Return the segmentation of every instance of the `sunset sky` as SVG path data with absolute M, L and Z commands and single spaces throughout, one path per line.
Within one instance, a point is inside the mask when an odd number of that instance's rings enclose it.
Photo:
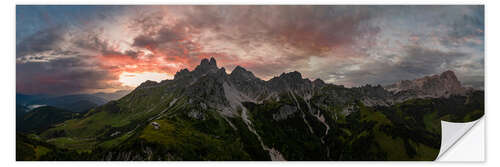
M 155 80 L 172 79 L 175 73 L 184 68 L 191 70 L 204 58 L 215 57 L 219 66 L 225 67 L 228 73 L 238 64 L 266 80 L 285 72 L 298 71 L 305 77 L 312 79 L 320 78 L 326 82 L 350 87 L 368 84 L 388 84 L 405 79 L 410 79 L 440 73 L 447 70 L 453 70 L 464 85 L 482 89 L 484 84 L 484 6 L 479 6 L 16 6 L 16 87 L 18 93 L 59 95 L 79 93 L 109 92 L 133 88 L 145 80 Z

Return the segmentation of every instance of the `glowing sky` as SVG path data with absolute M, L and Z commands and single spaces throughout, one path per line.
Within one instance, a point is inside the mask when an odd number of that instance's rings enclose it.
M 366 84 L 387 84 L 406 79 L 412 79 L 453 69 L 464 85 L 480 88 L 484 87 L 484 6 L 479 6 L 16 6 L 16 80 L 17 92 L 32 94 L 61 94 L 84 93 L 130 89 L 146 80 L 171 79 L 176 72 L 183 68 L 193 69 L 202 58 L 215 57 L 219 66 L 225 67 L 229 72 L 237 65 L 241 65 L 263 79 L 269 79 L 284 72 L 299 71 L 303 76 L 311 79 L 320 78 L 327 82 L 349 86 L 358 86 Z

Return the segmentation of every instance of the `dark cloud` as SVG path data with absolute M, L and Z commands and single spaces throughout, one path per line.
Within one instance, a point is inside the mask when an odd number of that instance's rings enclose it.
M 67 94 L 92 92 L 113 89 L 120 89 L 124 87 L 117 83 L 117 76 L 111 72 L 103 69 L 95 58 L 98 55 L 90 55 L 79 52 L 85 50 L 93 54 L 120 54 L 135 57 L 137 53 L 130 51 L 123 53 L 115 51 L 111 44 L 107 41 L 100 38 L 100 34 L 92 31 L 68 36 L 68 27 L 64 26 L 53 28 L 45 29 L 34 34 L 28 37 L 16 45 L 17 58 L 16 61 L 16 91 L 21 93 L 34 94 L 40 93 L 49 94 L 58 94 L 62 95 Z M 78 49 L 81 51 L 72 50 Z
M 164 16 L 163 12 L 156 11 L 152 12 L 148 11 L 137 11 L 139 12 L 135 12 L 136 16 L 132 16 L 128 26 L 131 29 L 141 32 L 146 35 L 151 35 L 157 32 L 160 27 L 164 26 L 163 20 Z
M 132 46 L 140 47 L 149 49 L 154 51 L 158 49 L 164 53 L 168 53 L 173 56 L 177 56 L 189 54 L 187 52 L 193 51 L 197 49 L 191 41 L 191 36 L 187 34 L 190 33 L 185 26 L 179 24 L 173 28 L 167 25 L 162 26 L 158 31 L 154 32 L 150 32 L 147 34 L 142 34 L 134 38 L 134 42 L 133 42 Z
M 275 43 L 279 43 L 284 47 L 295 47 L 309 52 L 318 56 L 320 52 L 328 51 L 333 48 L 353 44 L 357 38 L 370 34 L 377 34 L 378 28 L 367 25 L 360 27 L 363 21 L 368 20 L 376 14 L 364 7 L 356 6 L 253 6 L 195 6 L 193 10 L 188 10 L 186 22 L 197 28 L 207 28 L 217 33 L 221 39 L 226 39 L 231 42 L 245 44 L 249 42 L 258 42 L 263 41 Z
M 157 43 L 153 37 L 146 35 L 140 35 L 136 37 L 135 36 L 133 46 L 148 48 L 148 47 L 152 49 L 156 48 L 157 47 Z
M 42 52 L 34 53 L 27 55 L 22 56 L 17 58 L 16 61 L 16 62 L 20 63 L 31 62 L 46 62 L 63 57 L 71 57 L 78 54 L 78 52 L 70 51 L 65 51 L 58 49 L 53 49 L 51 50 L 47 50 Z
M 467 55 L 465 53 L 457 52 L 443 52 L 443 51 L 424 48 L 417 46 L 408 46 L 406 50 L 407 56 L 403 57 L 403 58 L 400 62 L 396 64 L 396 69 L 409 73 L 421 76 L 424 75 L 434 74 L 438 73 L 440 69 L 444 68 L 448 68 L 454 61 Z
M 453 68 L 456 61 L 462 58 L 465 58 L 469 55 L 459 52 L 445 52 L 443 51 L 425 48 L 417 45 L 406 46 L 405 55 L 394 57 L 399 57 L 399 60 L 395 62 L 385 61 L 373 61 L 361 65 L 361 69 L 357 70 L 349 70 L 329 73 L 341 83 L 350 84 L 356 84 L 349 86 L 354 86 L 368 84 L 379 84 L 384 85 L 394 83 L 400 80 L 409 80 L 430 75 L 438 74 L 447 70 L 454 70 Z
M 106 90 L 113 87 L 120 87 L 119 85 L 113 84 L 113 81 L 117 79 L 108 72 L 100 70 L 85 62 L 83 57 L 71 58 L 59 59 L 43 63 L 33 62 L 16 65 L 17 74 L 16 75 L 16 90 L 21 93 L 36 94 L 40 93 L 49 94 L 66 94 L 92 92 L 98 90 Z
M 463 47 L 465 43 L 466 45 L 479 46 L 484 46 L 483 42 L 484 40 L 484 6 L 470 6 L 466 9 L 471 10 L 461 17 L 450 25 L 451 29 L 446 37 L 441 40 L 442 44 L 452 47 Z
M 159 12 L 140 12 L 137 16 L 132 18 L 131 21 L 132 25 L 130 25 L 133 30 L 139 32 L 139 35 L 134 38 L 133 46 L 143 47 L 152 45 L 156 46 L 167 43 L 172 43 L 186 40 L 191 37 L 190 33 L 190 25 L 185 23 L 181 20 L 176 20 L 175 23 L 171 23 L 164 17 L 165 13 Z
M 27 37 L 23 39 L 18 39 L 16 40 L 21 40 L 16 46 L 16 57 L 22 57 L 28 55 L 42 52 L 52 50 L 58 45 L 65 40 L 63 35 L 65 30 L 63 27 L 57 26 L 46 29 L 41 30 L 34 34 Z
M 117 56 L 122 56 L 129 57 L 133 59 L 137 59 L 139 55 L 144 54 L 143 52 L 129 49 L 124 51 L 119 51 L 117 47 L 113 45 L 110 41 L 102 39 L 103 37 L 102 33 L 92 31 L 90 32 L 84 32 L 76 37 L 75 37 L 68 42 L 72 43 L 76 48 L 81 49 L 83 49 L 89 52 L 96 54 L 95 56 L 110 56 L 108 55 Z
M 108 42 L 100 38 L 101 34 L 97 32 L 80 32 L 83 34 L 78 34 L 78 36 L 72 39 L 70 42 L 72 42 L 76 47 L 92 51 L 99 52 L 109 52 L 113 50 Z

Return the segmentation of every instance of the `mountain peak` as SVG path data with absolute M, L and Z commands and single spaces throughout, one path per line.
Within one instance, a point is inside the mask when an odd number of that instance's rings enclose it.
M 237 65 L 233 71 L 233 72 L 237 71 L 236 72 L 248 71 L 246 69 L 238 65 Z
M 194 69 L 196 70 L 209 71 L 213 69 L 215 70 L 218 69 L 215 58 L 211 57 L 209 61 L 207 58 L 202 59 L 200 63 L 200 65 L 199 65 Z
M 435 97 L 446 97 L 452 94 L 463 94 L 465 91 L 465 89 L 458 80 L 453 71 L 449 70 L 440 74 L 419 78 L 412 80 L 403 80 L 391 85 L 384 87 L 388 90 L 394 92 L 409 91 L 407 90 L 419 92 L 421 95 Z
M 301 73 L 297 71 L 293 71 L 293 72 L 286 73 L 282 73 L 280 76 L 280 78 L 285 78 L 298 79 L 302 79 Z
M 236 66 L 233 70 L 230 75 L 231 75 L 231 77 L 235 78 L 235 77 L 240 79 L 249 80 L 254 79 L 256 78 L 252 72 L 247 70 L 242 67 L 238 65 L 239 66 Z
M 244 73 L 252 73 L 239 65 L 235 67 L 231 73 L 231 74 L 236 75 L 238 75 Z
M 209 65 L 217 67 L 217 65 L 216 61 L 214 57 L 211 57 L 209 63 L 208 62 Z
M 214 57 L 211 57 L 210 60 L 206 58 L 203 58 L 201 61 L 199 66 L 204 66 L 217 67 L 217 65 L 216 61 Z
M 209 60 L 205 58 L 201 60 L 200 65 L 200 66 L 209 65 Z
M 441 79 L 442 78 L 445 78 L 454 80 L 458 80 L 454 72 L 450 70 L 448 70 L 440 74 Z
M 319 78 L 318 78 L 314 80 L 313 83 L 314 85 L 320 87 L 325 85 L 326 83 L 322 80 Z

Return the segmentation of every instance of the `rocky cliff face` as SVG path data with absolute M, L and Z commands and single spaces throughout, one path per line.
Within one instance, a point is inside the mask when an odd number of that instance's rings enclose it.
M 265 96 L 268 92 L 268 90 L 266 86 L 266 82 L 254 76 L 253 72 L 248 71 L 242 67 L 241 66 L 237 66 L 231 73 L 229 76 L 229 79 L 233 86 L 238 90 L 245 93 L 248 96 L 254 99 L 258 99 L 261 97 Z
M 171 89 L 176 89 L 183 88 L 185 95 L 196 101 L 204 101 L 213 107 L 221 107 L 225 106 L 228 110 L 235 110 L 240 107 L 242 102 L 247 101 L 257 102 L 268 99 L 279 99 L 280 94 L 288 94 L 292 93 L 305 99 L 310 99 L 314 96 L 319 96 L 325 103 L 346 104 L 348 101 L 359 100 L 368 106 L 380 105 L 385 106 L 410 99 L 432 97 L 430 98 L 448 97 L 451 95 L 462 95 L 466 94 L 468 90 L 462 86 L 460 82 L 452 71 L 446 71 L 439 75 L 428 76 L 412 80 L 405 80 L 383 87 L 379 85 L 376 86 L 368 85 L 352 88 L 345 88 L 341 85 L 327 84 L 319 78 L 313 81 L 302 77 L 301 73 L 295 71 L 282 74 L 267 81 L 262 80 L 257 77 L 251 72 L 240 66 L 238 66 L 228 75 L 223 67 L 219 68 L 214 58 L 203 59 L 200 64 L 192 71 L 185 69 L 178 71 L 173 80 L 167 80 L 159 83 L 148 81 L 140 85 L 138 88 L 144 88 L 162 85 L 162 83 L 174 83 Z
M 406 80 L 400 81 L 396 83 L 385 87 L 388 91 L 392 92 L 397 95 L 405 97 L 405 96 L 428 97 L 448 97 L 451 95 L 463 95 L 468 91 L 461 84 L 458 80 L 453 71 L 446 71 L 439 75 L 428 76 L 421 78 L 413 80 Z

